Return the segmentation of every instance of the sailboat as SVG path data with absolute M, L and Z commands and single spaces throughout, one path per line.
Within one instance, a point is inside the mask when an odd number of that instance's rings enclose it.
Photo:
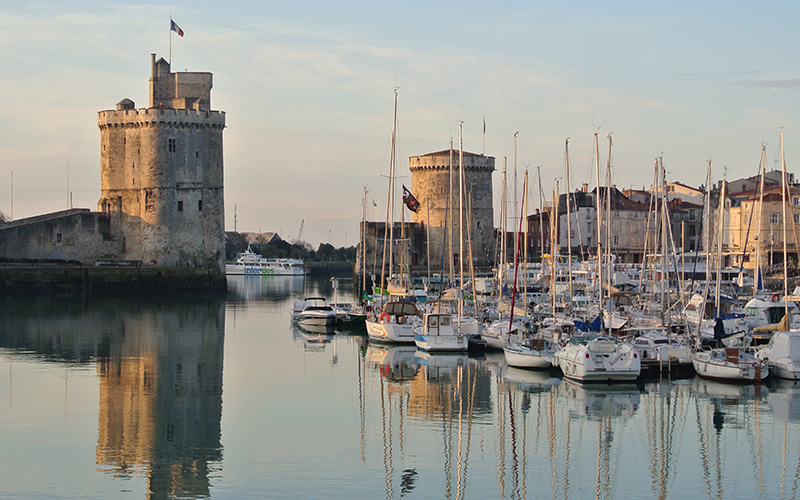
M 415 304 L 398 300 L 388 302 L 372 317 L 365 320 L 368 337 L 372 340 L 388 342 L 414 343 L 414 327 L 420 317 L 421 313 Z M 392 133 L 392 148 L 391 153 L 386 227 L 384 233 L 384 242 L 383 259 L 381 269 L 381 285 L 379 290 L 380 303 L 383 303 L 386 291 L 392 292 L 391 282 L 387 284 L 386 276 L 387 250 L 389 254 L 388 259 L 389 269 L 388 276 L 392 276 L 394 258 L 393 253 L 394 238 L 393 229 L 394 224 L 395 156 L 397 113 L 397 89 L 394 91 L 394 107 Z

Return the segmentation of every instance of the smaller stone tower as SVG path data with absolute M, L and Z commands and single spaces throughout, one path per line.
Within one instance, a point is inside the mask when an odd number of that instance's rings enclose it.
M 412 194 L 420 203 L 420 207 L 413 217 L 413 222 L 421 222 L 429 224 L 431 233 L 431 260 L 438 263 L 441 258 L 446 227 L 453 228 L 454 240 L 451 259 L 456 263 L 459 258 L 458 254 L 459 216 L 459 151 L 449 149 L 420 156 L 409 157 L 409 166 L 412 176 Z M 479 265 L 490 265 L 493 258 L 493 209 L 492 176 L 495 158 L 468 152 L 463 152 L 464 178 L 465 193 L 464 202 L 464 238 L 467 237 L 467 223 L 471 219 L 472 256 Z M 465 247 L 464 262 L 468 262 L 469 256 Z M 444 254 L 451 253 L 448 247 Z M 450 199 L 448 212 L 448 194 Z
M 97 208 L 111 220 L 111 237 L 123 240 L 121 259 L 141 261 L 147 265 L 202 268 L 224 277 L 225 260 L 222 133 L 225 126 L 225 112 L 211 110 L 210 94 L 213 74 L 206 72 L 171 73 L 169 63 L 151 54 L 150 107 L 136 110 L 133 100 L 124 99 L 118 103 L 115 110 L 99 111 L 98 122 L 101 133 L 101 196 Z

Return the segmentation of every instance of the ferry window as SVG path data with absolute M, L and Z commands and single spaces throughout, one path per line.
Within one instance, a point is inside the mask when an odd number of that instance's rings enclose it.
M 181 212 L 183 211 L 183 201 L 178 201 L 178 211 Z

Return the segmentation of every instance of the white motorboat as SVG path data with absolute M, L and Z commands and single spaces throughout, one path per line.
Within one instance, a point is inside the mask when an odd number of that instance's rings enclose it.
M 330 305 L 334 310 L 337 317 L 337 321 L 347 323 L 363 323 L 366 319 L 366 314 L 360 306 L 356 306 L 351 303 L 334 303 Z
M 691 363 L 692 357 L 692 351 L 689 346 L 681 343 L 675 338 L 664 334 L 656 330 L 643 333 L 632 340 L 631 343 L 634 348 L 639 354 L 642 363 L 672 364 L 687 365 Z
M 408 343 L 414 343 L 414 334 L 413 327 L 418 322 L 421 317 L 421 313 L 415 304 L 410 302 L 394 301 L 386 304 L 377 318 L 367 318 L 366 323 L 367 334 L 370 340 L 374 340 L 387 342 Z
M 333 326 L 336 321 L 336 314 L 332 307 L 328 306 L 324 297 L 306 297 L 305 299 L 296 301 L 295 302 L 290 313 L 292 317 L 299 325 L 307 327 L 312 326 Z
M 466 351 L 468 348 L 468 336 L 460 331 L 454 324 L 454 320 L 452 315 L 447 313 L 428 313 L 423 316 L 422 324 L 414 327 L 414 342 L 418 348 L 429 352 L 440 351 Z
M 770 370 L 766 362 L 758 359 L 751 349 L 738 347 L 729 347 L 725 348 L 716 348 L 696 351 L 692 357 L 692 362 L 697 374 L 702 377 L 721 381 L 736 382 L 757 382 L 767 378 Z
M 238 254 L 235 262 L 226 264 L 226 275 L 233 275 L 272 276 L 303 276 L 305 272 L 304 264 L 302 260 L 285 258 L 271 259 L 265 258 L 254 252 L 248 247 L 245 252 Z
M 769 300 L 752 299 L 744 306 L 745 314 L 744 319 L 753 330 L 753 344 L 767 344 L 775 331 L 794 329 L 800 329 L 800 323 L 796 318 L 800 317 L 799 310 L 795 303 L 781 298 L 780 294 L 773 294 Z M 784 320 L 788 308 L 789 317 Z
M 594 381 L 614 382 L 619 381 L 633 381 L 640 375 L 641 367 L 641 361 L 639 356 L 632 346 L 617 339 L 609 336 L 588 335 L 572 337 L 567 344 L 556 351 L 553 360 L 553 364 L 561 369 L 565 377 L 583 382 Z
M 800 331 L 779 331 L 774 333 L 768 345 L 760 349 L 756 354 L 757 359 L 767 362 L 771 374 L 776 377 L 784 379 L 795 380 L 800 380 Z
M 541 369 L 547 369 L 552 367 L 553 357 L 556 351 L 555 347 L 544 339 L 534 338 L 518 342 L 512 342 L 505 345 L 504 352 L 506 362 L 509 366 L 518 368 Z

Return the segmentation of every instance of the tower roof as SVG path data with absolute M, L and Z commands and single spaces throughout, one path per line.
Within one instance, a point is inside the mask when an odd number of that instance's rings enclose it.
M 436 152 L 429 153 L 422 155 L 417 155 L 415 156 L 422 157 L 445 156 L 449 156 L 451 151 L 448 147 L 448 149 Z M 479 157 L 486 156 L 482 154 L 472 153 L 467 151 L 463 151 L 464 156 L 470 156 Z M 460 152 L 457 150 L 453 150 L 454 155 Z

